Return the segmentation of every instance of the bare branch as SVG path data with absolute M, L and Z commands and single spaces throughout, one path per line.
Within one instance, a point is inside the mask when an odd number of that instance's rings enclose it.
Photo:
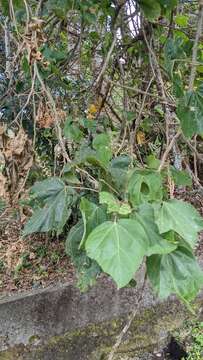
M 194 83 L 196 74 L 196 69 L 197 55 L 199 40 L 202 33 L 203 19 L 203 5 L 202 1 L 200 1 L 199 5 L 199 16 L 197 28 L 194 45 L 193 46 L 192 59 L 191 72 L 189 82 L 189 89 L 190 93 L 192 91 L 194 87 Z

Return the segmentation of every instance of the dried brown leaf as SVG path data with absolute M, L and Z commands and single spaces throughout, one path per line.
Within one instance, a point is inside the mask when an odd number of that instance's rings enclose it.
M 0 175 L 0 197 L 5 198 L 6 194 L 6 190 L 5 188 L 6 182 L 6 178 L 1 172 Z

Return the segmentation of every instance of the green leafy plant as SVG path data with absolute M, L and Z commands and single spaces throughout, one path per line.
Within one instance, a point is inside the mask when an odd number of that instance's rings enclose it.
M 156 170 L 148 168 L 140 169 L 133 165 L 133 161 L 123 168 L 123 157 L 105 160 L 105 164 L 96 161 L 93 165 L 89 157 L 84 156 L 79 165 L 87 168 L 90 160 L 92 174 L 96 174 L 97 190 L 88 189 L 84 190 L 82 186 L 78 186 L 76 190 L 68 184 L 68 180 L 53 178 L 36 184 L 31 190 L 35 199 L 40 202 L 40 209 L 37 208 L 33 215 L 26 225 L 24 231 L 24 235 L 40 231 L 63 231 L 75 204 L 80 211 L 81 217 L 69 232 L 66 243 L 67 253 L 72 255 L 75 260 L 75 265 L 81 270 L 96 275 L 102 270 L 113 278 L 119 288 L 128 285 L 145 259 L 147 264 L 147 274 L 153 288 L 160 297 L 165 298 L 174 293 L 181 299 L 187 302 L 194 299 L 203 283 L 203 274 L 193 254 L 197 241 L 198 233 L 203 227 L 203 220 L 193 206 L 181 200 L 169 199 L 165 187 L 165 175 Z M 120 187 L 111 170 L 115 163 L 122 165 L 116 167 L 116 174 L 121 174 L 123 181 Z M 100 143 L 97 148 L 104 145 Z M 110 145 L 108 154 L 111 152 Z M 122 188 L 125 183 L 125 190 Z

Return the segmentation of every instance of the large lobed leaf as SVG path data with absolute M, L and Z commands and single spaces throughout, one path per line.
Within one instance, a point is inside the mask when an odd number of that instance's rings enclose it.
M 125 155 L 121 155 L 111 160 L 110 164 L 108 169 L 111 175 L 114 182 L 118 188 L 119 189 L 124 189 L 125 191 L 125 188 L 127 180 L 127 176 L 129 167 L 132 162 L 132 160 L 129 156 Z
M 159 230 L 155 222 L 154 213 L 154 211 L 152 205 L 148 204 L 143 204 L 139 207 L 138 211 L 139 210 L 135 215 L 135 217 L 139 222 L 142 226 L 144 230 L 146 235 L 147 245 L 147 251 L 146 255 L 149 256 L 153 254 L 166 254 L 171 252 L 177 248 L 177 244 L 175 242 L 171 242 L 166 239 L 161 235 L 159 234 Z
M 144 255 L 148 256 L 155 253 L 164 254 L 171 252 L 176 248 L 176 245 L 171 243 L 164 239 L 158 234 L 156 225 L 149 221 L 145 218 L 137 214 L 135 219 L 121 219 L 116 222 L 107 221 L 94 229 L 87 239 L 85 244 L 87 253 L 89 257 L 95 259 L 106 273 L 110 274 L 117 284 L 119 288 L 127 285 L 132 278 L 142 262 Z
M 129 179 L 128 188 L 129 198 L 133 206 L 139 205 L 146 202 L 152 201 L 156 201 L 161 200 L 163 195 L 162 186 L 162 180 L 161 176 L 158 172 L 151 170 L 140 169 L 136 169 L 132 174 Z
M 76 197 L 75 191 L 71 188 L 66 186 L 63 181 L 57 178 L 51 178 L 51 179 L 36 183 L 32 188 L 32 192 L 34 197 L 42 201 L 43 207 L 37 209 L 26 224 L 23 231 L 23 236 L 38 232 L 47 232 L 52 230 L 57 231 L 57 235 L 61 233 L 65 224 L 69 217 L 71 213 L 71 207 Z
M 141 8 L 144 13 L 145 16 L 148 20 L 152 21 L 159 17 L 161 13 L 161 7 L 159 3 L 159 1 L 155 0 L 139 0 L 139 4 Z
M 171 199 L 171 200 L 164 202 L 161 206 L 155 207 L 155 220 L 161 234 L 172 230 L 179 234 L 193 249 L 197 241 L 198 232 L 203 229 L 203 219 L 194 207 L 190 204 L 180 200 L 175 199 Z
M 37 182 L 32 186 L 31 191 L 32 196 L 37 199 L 45 201 L 49 198 L 51 198 L 57 196 L 57 194 L 64 190 L 64 182 L 59 178 L 55 177 L 51 177 L 51 178 L 44 180 L 40 182 Z
M 83 221 L 83 225 L 84 229 L 82 239 L 81 237 L 80 247 L 82 247 L 85 242 L 87 237 L 90 233 L 92 230 L 105 221 L 106 221 L 106 214 L 103 208 L 92 202 L 91 202 L 85 198 L 82 198 L 81 201 L 80 205 L 80 209 L 82 214 Z
M 182 246 L 179 246 L 176 250 L 169 254 L 165 255 L 153 255 L 147 259 L 147 273 L 153 287 L 157 293 L 160 298 L 167 298 L 171 294 L 175 294 L 186 301 L 190 301 L 194 299 L 198 293 L 200 289 L 203 284 L 203 273 L 200 268 L 193 254 L 189 250 Z
M 186 137 L 191 137 L 195 134 L 200 134 L 200 136 L 203 132 L 203 99 L 202 88 L 200 85 L 195 91 L 186 93 L 185 96 L 180 99 L 176 112 L 178 117 L 180 121 L 181 127 L 183 132 Z
M 79 287 L 81 291 L 87 291 L 89 286 L 91 286 L 95 283 L 97 275 L 101 272 L 99 265 L 95 261 L 88 258 L 86 252 L 83 250 L 79 249 L 79 245 L 83 236 L 84 228 L 83 221 L 79 220 L 77 224 L 73 226 L 69 232 L 67 237 L 65 246 L 67 255 L 70 256 L 73 263 L 75 267 L 77 272 L 78 278 L 77 286 Z
M 140 224 L 136 220 L 126 219 L 122 219 L 117 222 L 113 222 L 109 221 L 105 222 L 92 231 L 86 241 L 86 250 L 89 257 L 95 259 L 106 273 L 110 274 L 117 284 L 118 288 L 120 288 L 128 284 L 139 267 L 146 252 L 146 243 L 145 234 Z

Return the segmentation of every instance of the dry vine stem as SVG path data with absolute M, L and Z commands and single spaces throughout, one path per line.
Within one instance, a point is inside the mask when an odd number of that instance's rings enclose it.
M 134 319 L 137 314 L 139 309 L 138 305 L 139 305 L 143 298 L 146 282 L 146 273 L 144 276 L 143 283 L 138 296 L 135 302 L 137 302 L 136 303 L 135 307 L 130 316 L 128 321 L 118 336 L 116 342 L 113 347 L 107 359 L 108 360 L 113 360 L 116 350 L 118 349 L 121 343 L 123 338 L 128 331 Z
M 164 84 L 164 83 L 160 67 L 155 53 L 149 43 L 144 29 L 143 28 L 143 33 L 144 37 L 149 53 L 149 59 L 151 67 L 157 83 L 157 88 L 165 103 L 164 106 L 165 119 L 166 129 L 166 148 L 165 153 L 164 153 L 162 158 L 160 170 L 161 170 L 167 157 L 169 152 L 173 149 L 174 163 L 175 165 L 178 170 L 182 170 L 182 160 L 180 157 L 180 153 L 176 145 L 175 139 L 176 140 L 177 136 L 178 138 L 181 132 L 174 134 L 175 130 L 173 123 L 174 116 L 171 109 L 169 104 L 168 103 L 168 99 Z M 171 126 L 173 126 L 172 130 L 171 127 Z
M 189 91 L 193 91 L 194 84 L 196 73 L 197 54 L 198 48 L 199 40 L 201 36 L 203 23 L 203 0 L 200 0 L 199 3 L 199 16 L 197 28 L 194 45 L 193 47 L 192 58 L 191 72 L 189 82 Z
M 55 123 L 57 131 L 59 143 L 62 151 L 63 155 L 67 162 L 69 162 L 71 161 L 67 153 L 63 139 L 60 124 L 58 117 L 58 115 L 55 104 L 54 100 L 49 89 L 45 86 L 44 82 L 41 77 L 39 73 L 36 61 L 34 63 L 34 67 L 36 74 L 37 77 L 41 85 L 43 90 L 47 96 L 48 99 L 51 105 L 52 109 L 55 119 Z
M 165 151 L 161 160 L 160 167 L 159 165 L 158 171 L 160 172 L 163 168 L 167 158 L 170 152 L 174 145 L 176 140 L 181 134 L 181 130 L 180 129 L 172 139 Z

